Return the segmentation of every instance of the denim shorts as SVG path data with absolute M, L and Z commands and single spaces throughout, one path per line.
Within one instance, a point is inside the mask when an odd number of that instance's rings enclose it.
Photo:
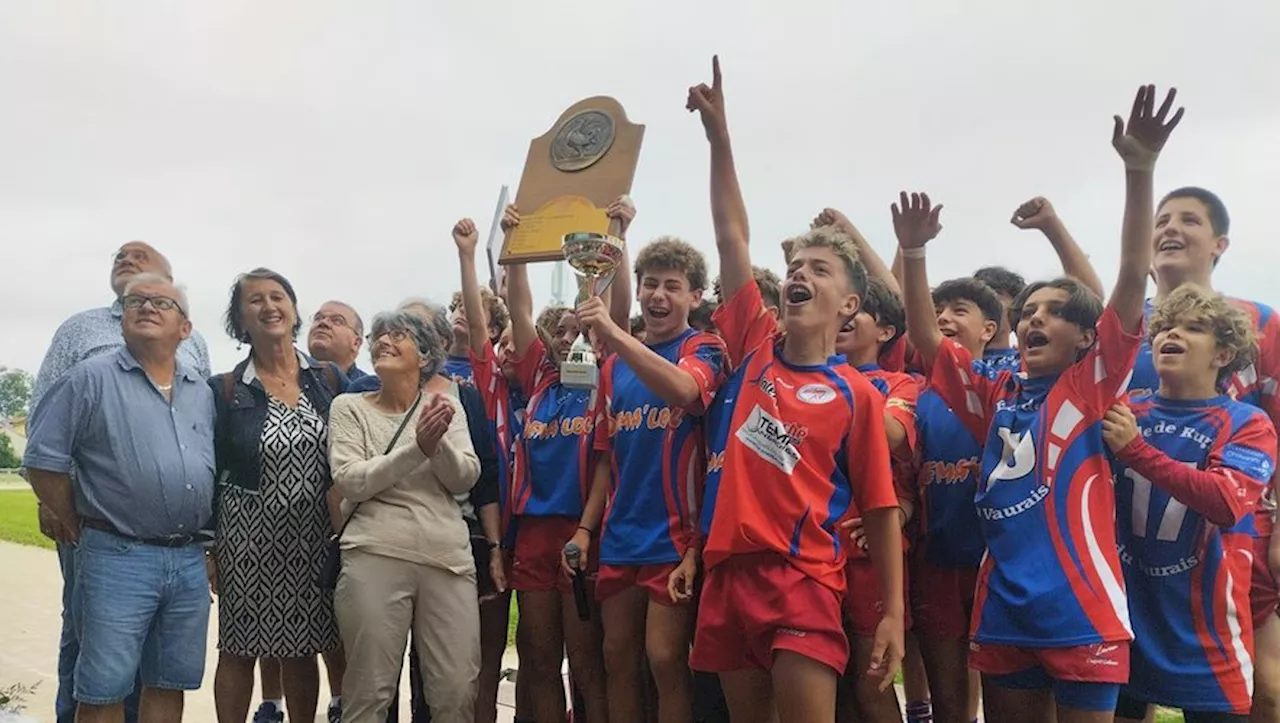
M 197 544 L 174 549 L 152 546 L 94 529 L 83 528 L 75 550 L 76 582 L 73 599 L 80 651 L 75 667 L 74 697 L 77 701 L 93 705 L 110 705 L 124 700 L 133 689 L 138 672 L 144 686 L 173 690 L 194 690 L 200 688 L 205 667 L 210 595 L 203 550 Z

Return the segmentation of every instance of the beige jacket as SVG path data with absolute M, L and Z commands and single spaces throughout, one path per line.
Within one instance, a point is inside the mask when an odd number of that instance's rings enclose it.
M 420 450 L 415 437 L 415 418 L 408 422 L 390 454 L 383 454 L 405 415 L 382 412 L 363 394 L 342 394 L 334 400 L 329 417 L 330 460 L 334 484 L 343 498 L 343 514 L 355 512 L 341 540 L 341 549 L 355 549 L 437 567 L 474 578 L 475 571 L 468 530 L 455 496 L 469 491 L 480 475 L 480 466 L 469 436 L 466 413 L 455 398 L 448 397 L 455 411 L 450 425 L 430 459 Z M 417 414 L 429 403 L 433 394 L 425 393 Z

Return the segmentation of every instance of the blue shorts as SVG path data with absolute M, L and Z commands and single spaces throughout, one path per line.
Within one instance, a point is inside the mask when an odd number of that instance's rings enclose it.
M 172 690 L 194 690 L 200 688 L 205 666 L 210 595 L 203 550 L 197 545 L 178 548 L 151 546 L 91 528 L 83 528 L 75 550 L 76 583 L 73 595 L 74 617 L 81 649 L 75 665 L 74 699 L 96 706 L 121 702 L 133 691 L 138 672 L 144 686 Z

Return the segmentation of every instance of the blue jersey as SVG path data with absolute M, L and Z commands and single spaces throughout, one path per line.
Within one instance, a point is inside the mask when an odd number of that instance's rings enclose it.
M 460 385 L 475 386 L 473 370 L 471 360 L 469 356 L 458 357 L 452 356 L 447 356 L 444 366 L 444 374 Z
M 978 568 L 985 550 L 975 500 L 981 466 L 982 446 L 933 389 L 927 389 L 920 395 L 916 410 L 920 461 L 917 478 L 917 486 L 921 500 L 920 510 L 923 553 L 928 564 L 945 568 Z
M 1129 692 L 1138 699 L 1198 711 L 1249 714 L 1253 680 L 1252 620 L 1249 598 L 1254 510 L 1273 471 L 1277 434 L 1263 411 L 1223 396 L 1208 400 L 1180 401 L 1142 394 L 1130 402 L 1142 436 L 1117 455 L 1116 478 L 1118 541 L 1134 627 Z M 1225 530 L 1210 522 L 1200 510 L 1217 510 L 1238 522 Z
M 536 339 L 523 356 L 515 361 L 519 385 L 529 393 L 512 469 L 511 514 L 540 517 L 563 516 L 580 519 L 592 478 L 592 451 L 594 439 L 596 391 L 565 387 L 560 383 L 558 367 L 547 358 L 545 345 Z
M 698 506 L 706 471 L 703 414 L 726 374 L 725 345 L 718 336 L 690 329 L 675 339 L 649 347 L 652 351 L 689 374 L 698 384 L 699 398 L 690 409 L 671 408 L 651 390 L 617 354 L 609 357 L 602 370 L 600 390 L 602 409 L 597 423 L 596 450 L 609 455 L 612 470 L 610 495 L 601 534 L 599 559 L 602 564 L 638 566 L 679 562 L 697 537 Z
M 1004 349 L 984 349 L 982 363 L 994 372 L 1008 371 L 1015 374 L 1021 370 L 1021 359 L 1019 350 L 1015 348 L 1008 348 Z
M 1006 371 L 997 374 L 974 361 L 968 351 L 949 339 L 944 339 L 934 361 L 930 382 L 974 436 L 985 440 L 976 504 L 988 552 L 980 570 L 975 596 L 975 641 L 1031 648 L 1058 648 L 1130 640 L 1132 636 L 1115 538 L 1115 500 L 1110 462 L 1101 432 L 1101 419 L 1123 393 L 1141 339 L 1125 332 L 1115 312 L 1108 307 L 1097 322 L 1097 341 L 1086 355 L 1058 376 L 1027 379 Z

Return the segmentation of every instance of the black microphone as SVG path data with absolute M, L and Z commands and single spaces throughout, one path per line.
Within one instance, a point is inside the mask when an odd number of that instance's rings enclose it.
M 575 605 L 579 621 L 588 621 L 590 617 L 590 607 L 587 595 L 586 580 L 585 574 L 581 567 L 581 560 L 582 552 L 578 544 L 571 540 L 564 546 L 564 555 L 569 566 L 574 572 L 572 580 Z

